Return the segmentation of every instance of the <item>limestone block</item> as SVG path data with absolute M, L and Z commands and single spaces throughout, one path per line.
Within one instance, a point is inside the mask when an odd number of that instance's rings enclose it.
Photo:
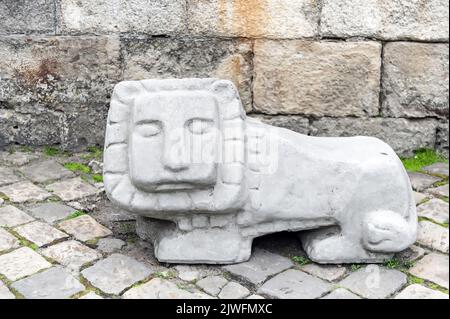
M 373 42 L 336 42 L 320 41 L 316 42 L 295 40 L 291 41 L 271 41 L 257 40 L 254 49 L 254 109 L 259 112 L 270 114 L 296 114 L 322 116 L 355 116 L 374 115 L 378 114 L 379 88 L 381 58 L 381 47 L 379 43 Z

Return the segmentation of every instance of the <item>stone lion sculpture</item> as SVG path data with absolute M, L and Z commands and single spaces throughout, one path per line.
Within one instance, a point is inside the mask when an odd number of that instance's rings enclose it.
M 416 210 L 409 179 L 400 160 L 391 148 L 379 139 L 368 137 L 324 138 L 306 136 L 286 129 L 271 126 L 246 116 L 236 88 L 230 81 L 214 79 L 182 79 L 178 80 L 158 80 L 126 81 L 115 85 L 107 122 L 104 158 L 104 181 L 106 192 L 111 201 L 122 208 L 137 215 L 137 232 L 143 238 L 153 242 L 156 257 L 162 262 L 227 264 L 246 261 L 250 258 L 253 238 L 281 231 L 298 231 L 303 247 L 309 258 L 318 263 L 349 263 L 382 262 L 415 242 L 417 226 Z

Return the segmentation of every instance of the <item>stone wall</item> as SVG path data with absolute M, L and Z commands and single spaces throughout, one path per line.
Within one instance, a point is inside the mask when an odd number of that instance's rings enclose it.
M 393 146 L 400 155 L 408 155 L 421 147 L 436 148 L 448 154 L 449 83 L 448 71 L 449 0 L 0 0 L 0 144 L 57 145 L 70 149 L 102 143 L 109 98 L 114 84 L 125 79 L 214 76 L 230 79 L 236 83 L 248 113 L 265 121 L 306 134 L 322 136 L 372 135 L 382 138 Z

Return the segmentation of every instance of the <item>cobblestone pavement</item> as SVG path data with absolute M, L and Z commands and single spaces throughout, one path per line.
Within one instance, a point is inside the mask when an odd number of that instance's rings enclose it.
M 101 153 L 93 148 L 89 153 L 65 154 L 53 149 L 37 150 L 22 149 L 0 153 L 0 298 L 73 298 L 90 299 L 113 298 L 320 298 L 399 298 L 448 298 L 449 280 L 449 210 L 448 164 L 437 164 L 423 168 L 421 173 L 410 173 L 418 208 L 420 229 L 416 245 L 382 265 L 342 265 L 324 266 L 312 263 L 304 255 L 296 235 L 292 233 L 282 233 L 255 239 L 253 257 L 246 263 L 225 266 L 185 265 L 160 264 L 154 257 L 151 245 L 137 238 L 134 229 L 134 216 L 113 207 L 105 197 L 101 180 Z

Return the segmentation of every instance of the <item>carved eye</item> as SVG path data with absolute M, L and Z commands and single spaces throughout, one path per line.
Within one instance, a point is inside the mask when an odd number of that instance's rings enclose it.
M 151 137 L 157 135 L 162 132 L 162 127 L 160 122 L 158 121 L 151 121 L 153 122 L 148 122 L 142 123 L 137 126 L 136 127 L 136 132 L 140 135 L 144 137 Z
M 196 134 L 200 135 L 208 133 L 214 125 L 214 124 L 213 120 L 205 119 L 201 119 L 195 118 L 197 119 L 192 119 L 187 122 L 187 126 L 189 130 L 192 134 Z

